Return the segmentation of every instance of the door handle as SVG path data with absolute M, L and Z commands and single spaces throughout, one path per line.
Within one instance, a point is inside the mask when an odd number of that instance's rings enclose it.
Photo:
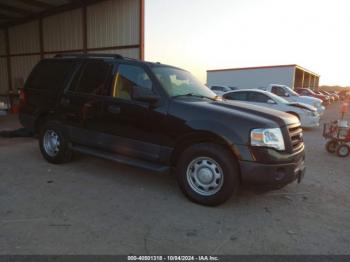
M 120 114 L 121 110 L 119 106 L 111 105 L 109 106 L 108 107 L 108 111 L 113 114 Z
M 85 103 L 84 106 L 86 108 L 92 108 L 92 104 L 90 103 Z

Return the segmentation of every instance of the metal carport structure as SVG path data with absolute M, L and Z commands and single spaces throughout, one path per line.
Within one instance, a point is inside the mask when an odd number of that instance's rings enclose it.
M 14 97 L 33 67 L 40 59 L 51 57 L 59 53 L 116 53 L 133 58 L 144 59 L 144 0 L 1 0 L 0 5 L 0 95 Z

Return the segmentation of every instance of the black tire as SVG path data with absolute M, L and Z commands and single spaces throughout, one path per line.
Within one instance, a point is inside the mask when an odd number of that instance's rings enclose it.
M 345 144 L 342 144 L 338 146 L 336 150 L 336 153 L 338 157 L 345 157 L 349 156 L 350 152 L 350 148 L 349 146 Z
M 60 127 L 56 123 L 52 122 L 47 122 L 49 123 L 44 124 L 41 129 L 39 135 L 39 144 L 40 150 L 44 158 L 49 162 L 55 164 L 61 164 L 67 162 L 69 162 L 72 158 L 72 152 L 69 148 L 69 142 L 64 134 L 64 133 Z M 54 154 L 47 149 L 47 146 L 45 146 L 45 136 L 51 134 L 52 134 L 53 131 L 57 136 L 59 140 L 59 146 L 57 146 L 57 152 Z
M 333 154 L 334 152 L 335 154 L 338 144 L 339 143 L 335 140 L 330 140 L 326 143 L 325 147 L 327 151 L 328 152 Z
M 196 203 L 208 206 L 216 206 L 222 204 L 232 196 L 237 194 L 240 182 L 239 177 L 239 169 L 236 158 L 223 146 L 217 144 L 207 143 L 200 143 L 187 148 L 181 155 L 176 166 L 176 175 L 179 186 L 188 199 Z M 187 171 L 195 173 L 189 168 L 194 161 L 198 161 L 195 163 L 199 163 L 203 157 L 206 164 L 213 162 L 214 169 L 209 169 L 212 174 L 212 181 L 221 185 L 212 191 L 219 190 L 211 195 L 206 195 L 203 193 L 196 192 L 193 188 L 196 180 L 189 175 Z M 222 180 L 214 177 L 214 172 L 222 173 Z M 206 168 L 201 168 L 198 170 L 202 170 Z M 217 164 L 219 168 L 215 168 Z M 200 172 L 196 172 L 196 174 L 200 174 Z

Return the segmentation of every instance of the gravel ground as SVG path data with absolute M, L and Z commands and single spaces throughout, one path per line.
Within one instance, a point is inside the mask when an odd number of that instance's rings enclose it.
M 304 135 L 307 148 L 307 173 L 301 184 L 293 183 L 280 190 L 263 193 L 256 193 L 249 191 L 242 191 L 239 196 L 218 207 L 212 208 L 200 206 L 190 202 L 179 192 L 174 176 L 150 173 L 111 162 L 86 156 L 77 156 L 73 162 L 58 166 L 47 163 L 41 157 L 36 140 L 29 138 L 0 139 L 0 254 L 215 254 L 350 254 L 350 158 L 342 159 L 327 153 L 324 149 L 321 127 L 304 131 Z M 0 130 L 19 127 L 16 117 L 0 117 Z M 340 104 L 334 104 L 329 107 L 322 121 L 337 119 Z

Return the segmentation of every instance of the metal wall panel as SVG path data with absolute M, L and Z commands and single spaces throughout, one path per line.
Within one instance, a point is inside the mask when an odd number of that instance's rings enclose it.
M 83 49 L 82 14 L 82 9 L 78 9 L 70 11 L 66 12 L 43 19 L 43 32 L 44 52 L 55 51 Z
M 4 9 L 11 12 L 12 14 L 11 10 L 14 11 L 18 9 L 22 9 L 23 11 L 34 12 L 38 12 L 43 11 L 43 9 L 34 5 L 32 5 L 29 3 L 28 2 L 30 1 L 25 1 L 7 0 L 1 0 L 1 4 L 8 6 L 10 6 L 16 8 L 12 10 L 12 8 L 7 9 L 6 6 Z M 15 13 L 16 15 L 16 12 Z
M 57 54 L 44 54 L 44 58 L 54 58 L 56 55 Z M 63 54 L 83 54 L 83 52 L 75 51 L 73 52 L 66 52 Z
M 40 59 L 40 55 L 31 55 L 29 56 L 21 56 L 11 57 L 11 60 L 12 86 L 15 93 L 20 86 L 19 85 L 20 82 L 24 82 L 33 68 Z
M 98 49 L 98 51 L 89 51 L 93 53 L 105 53 L 120 54 L 127 57 L 134 58 L 139 58 L 141 53 L 139 46 L 141 41 L 140 36 L 141 30 L 140 26 L 141 22 L 140 12 L 143 6 L 140 0 L 108 0 L 87 6 L 86 11 L 87 25 L 86 30 L 87 42 L 86 44 L 88 49 Z M 55 55 L 47 52 L 54 53 L 58 51 L 80 53 L 84 47 L 83 22 L 83 8 L 81 8 L 46 17 L 42 21 L 44 58 L 52 57 Z M 25 81 L 34 66 L 40 59 L 40 47 L 39 24 L 38 19 L 34 21 L 15 26 L 9 28 L 10 54 L 16 56 L 11 56 L 10 60 L 11 70 L 11 80 L 12 88 L 16 91 L 21 81 Z M 0 57 L 0 93 L 8 93 L 8 79 L 6 57 Z M 0 29 L 0 56 L 6 56 L 5 33 Z M 135 46 L 133 48 L 117 49 L 112 47 L 130 46 L 129 45 Z M 103 51 L 98 48 L 103 48 Z
M 3 55 L 7 54 L 6 53 L 5 35 L 5 34 L 4 30 L 0 30 L 0 56 Z
M 7 63 L 7 58 L 0 57 L 0 95 L 3 95 L 8 93 L 8 80 Z
M 104 54 L 119 54 L 126 57 L 137 59 L 139 59 L 139 52 L 140 52 L 139 48 L 133 48 L 131 49 L 124 49 L 114 50 L 116 49 L 110 50 L 98 51 L 94 51 L 88 52 L 93 54 L 95 53 L 96 54 L 106 53 Z
M 9 28 L 10 53 L 13 54 L 29 53 L 36 52 L 40 52 L 39 29 L 39 25 L 37 20 L 32 22 L 16 26 Z
M 94 48 L 114 46 L 132 45 L 136 45 L 140 43 L 140 0 L 110 0 L 87 7 L 87 28 L 88 48 Z

